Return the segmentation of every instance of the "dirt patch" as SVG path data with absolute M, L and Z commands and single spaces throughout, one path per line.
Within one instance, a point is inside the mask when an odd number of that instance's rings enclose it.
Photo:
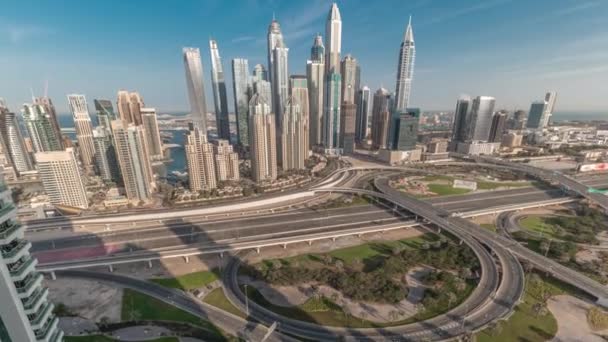
M 54 304 L 62 303 L 67 306 L 71 312 L 81 317 L 94 322 L 98 322 L 101 318 L 105 316 L 112 322 L 119 322 L 121 318 L 122 296 L 122 289 L 117 287 L 109 286 L 98 282 L 72 278 L 58 278 L 55 280 L 50 280 L 46 281 L 46 285 L 49 289 L 49 298 Z
M 548 302 L 548 308 L 557 320 L 558 326 L 558 330 L 556 335 L 550 342 L 603 342 L 606 340 L 601 336 L 608 334 L 608 330 L 594 332 L 588 324 L 586 315 L 588 310 L 593 304 L 568 295 L 559 295 L 551 298 Z

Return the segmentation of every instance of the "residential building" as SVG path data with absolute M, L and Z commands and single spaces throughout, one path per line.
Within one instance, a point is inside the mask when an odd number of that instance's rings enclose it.
M 481 141 L 470 141 L 458 143 L 457 150 L 456 152 L 461 154 L 476 155 L 490 155 L 497 151 L 500 147 L 500 143 Z
M 250 91 L 248 60 L 240 58 L 232 59 L 232 74 L 233 78 L 234 104 L 236 118 L 238 142 L 241 147 L 248 147 L 250 143 L 248 135 L 249 131 L 248 125 L 249 119 L 249 89 Z
M 467 121 L 466 128 L 467 132 L 465 141 L 488 141 L 491 127 L 493 114 L 494 112 L 495 98 L 487 96 L 479 96 L 472 100 L 471 109 Z
M 17 219 L 17 209 L 12 200 L 11 190 L 4 184 L 4 180 L 0 178 L 0 324 L 0 341 L 7 342 L 15 342 L 46 341 L 53 342 L 62 341 L 63 333 L 58 327 L 58 319 L 54 314 L 54 305 L 48 301 L 49 290 L 42 286 L 44 276 L 36 271 L 37 259 L 30 255 L 31 243 L 24 239 L 25 226 L 20 225 Z
M 326 22 L 326 42 L 325 57 L 326 77 L 333 73 L 340 73 L 341 46 L 342 22 L 339 9 L 336 3 L 333 3 L 330 9 Z
M 159 160 L 163 158 L 163 149 L 162 142 L 158 125 L 157 116 L 155 108 L 140 107 L 142 125 L 144 129 L 144 136 L 147 147 L 147 151 L 151 160 Z
M 488 142 L 500 142 L 502 138 L 504 132 L 506 128 L 507 118 L 507 113 L 504 111 L 499 111 L 494 114 L 492 120 L 490 132 Z
M 209 190 L 217 188 L 217 182 L 213 149 L 213 144 L 209 143 L 205 134 L 197 128 L 193 128 L 188 134 L 185 146 L 186 157 L 188 166 L 189 186 L 190 190 L 194 192 L 205 190 Z
M 289 93 L 295 100 L 299 106 L 303 124 L 304 126 L 304 135 L 302 139 L 303 147 L 305 151 L 305 158 L 307 158 L 310 145 L 310 109 L 307 77 L 303 75 L 292 75 L 290 78 L 290 84 Z
M 5 154 L 17 175 L 34 169 L 34 166 L 30 156 L 26 149 L 24 140 L 15 114 L 9 111 L 4 102 L 0 100 L 0 137 L 3 142 L 3 147 L 5 150 Z
M 211 61 L 212 89 L 213 91 L 216 121 L 217 134 L 219 139 L 223 139 L 230 140 L 230 128 L 229 119 L 226 87 L 222 63 L 217 43 L 214 39 L 210 39 L 209 43 L 210 47 Z
M 145 105 L 142 98 L 138 92 L 131 92 L 123 90 L 119 90 L 117 96 L 117 106 L 120 118 L 122 120 L 127 124 L 133 124 L 137 126 L 142 124 L 141 110 Z
M 111 122 L 119 118 L 114 111 L 112 103 L 110 100 L 100 99 L 94 99 L 94 104 L 96 111 L 99 125 L 100 125 L 105 129 L 111 133 Z
M 538 101 L 532 103 L 530 109 L 527 121 L 526 127 L 529 129 L 539 129 L 541 130 L 546 127 L 549 120 L 547 107 L 549 106 L 549 103 L 545 101 Z
M 45 192 L 48 196 L 51 203 L 55 205 L 60 205 L 84 209 L 88 208 L 88 201 L 83 181 L 78 166 L 73 148 L 68 148 L 64 151 L 53 151 L 36 153 L 35 158 L 39 173 Z
M 240 179 L 239 160 L 238 153 L 233 151 L 233 147 L 228 140 L 220 140 L 222 139 L 216 141 L 214 148 L 215 158 L 216 176 L 218 181 L 237 181 Z
M 340 140 L 340 146 L 344 154 L 350 154 L 354 153 L 355 149 L 355 141 L 356 119 L 356 106 L 354 103 L 346 102 L 344 101 L 341 106 Z
M 411 15 L 405 32 L 403 40 L 401 44 L 398 64 L 396 88 L 395 107 L 396 111 L 404 112 L 408 109 L 411 90 L 411 86 L 413 77 L 415 56 L 415 46 L 411 21 Z
M 141 126 L 137 126 L 133 124 L 126 124 L 124 121 L 116 120 L 111 123 L 115 148 L 123 180 L 125 193 L 130 203 L 137 205 L 144 203 L 149 202 L 152 194 L 155 190 L 156 185 L 154 181 L 147 145 L 145 139 L 145 129 Z
M 372 104 L 371 92 L 369 86 L 365 86 L 358 90 L 359 95 L 357 97 L 358 101 L 357 106 L 357 111 L 355 123 L 355 138 L 356 142 L 362 142 L 366 139 L 371 112 Z
M 502 136 L 501 146 L 503 147 L 512 148 L 518 147 L 522 145 L 523 137 L 523 135 L 517 133 L 511 132 Z
M 52 101 L 49 97 L 45 95 L 46 96 L 40 97 L 33 97 L 33 104 L 40 105 L 44 107 L 44 112 L 49 116 L 49 120 L 51 124 L 53 132 L 52 136 L 57 136 L 61 144 L 63 140 L 62 135 L 57 116 L 56 110 Z M 61 145 L 59 149 L 63 149 L 64 145 Z
M 372 114 L 371 132 L 372 142 L 372 148 L 377 149 L 387 149 L 390 114 L 390 93 L 384 88 L 380 88 L 375 92 L 374 96 Z
M 258 93 L 263 97 L 270 103 L 272 102 L 272 87 L 270 82 L 265 80 L 258 80 L 253 83 L 253 90 L 252 94 L 254 93 Z
M 459 142 L 464 142 L 467 138 L 467 125 L 470 113 L 472 101 L 469 96 L 462 96 L 457 102 L 456 107 L 453 118 L 452 134 L 451 138 L 450 151 L 456 152 L 457 146 Z
M 199 48 L 185 47 L 183 50 L 183 57 L 185 69 L 186 80 L 191 110 L 192 121 L 195 128 L 199 128 L 206 136 L 207 133 L 207 125 L 206 118 L 207 110 L 203 78 L 203 71 L 200 52 Z
M 45 107 L 41 105 L 31 104 L 24 104 L 22 110 L 23 119 L 31 140 L 34 153 L 35 152 L 41 152 L 62 150 L 62 144 L 61 137 L 56 135 L 53 126 L 51 116 L 46 111 Z
M 280 145 L 283 149 L 281 155 L 282 159 L 281 166 L 283 170 L 301 169 L 305 169 L 305 160 L 308 154 L 307 152 L 305 124 L 305 118 L 302 112 L 302 108 L 299 103 L 300 98 L 293 95 L 287 99 L 282 120 L 283 123 L 281 137 L 282 141 Z
M 107 129 L 102 126 L 98 126 L 93 131 L 93 137 L 95 149 L 95 154 L 94 156 L 97 174 L 99 175 L 104 182 L 113 183 L 121 183 L 120 172 L 113 140 L 111 134 L 111 130 Z
M 420 116 L 420 108 L 409 108 L 405 111 L 399 113 L 398 119 L 394 126 L 395 130 L 393 133 L 392 149 L 403 151 L 415 150 L 417 141 Z
M 527 112 L 523 110 L 516 110 L 513 115 L 513 116 L 509 122 L 509 128 L 515 130 L 522 130 L 526 127 L 527 117 Z
M 324 122 L 323 118 L 324 114 L 324 87 L 325 83 L 324 48 L 321 35 L 316 35 L 311 52 L 311 59 L 307 61 L 307 67 L 306 67 L 310 114 L 309 117 L 309 131 L 310 129 L 309 140 L 310 147 L 320 145 L 325 141 L 323 131 Z
M 273 14 L 273 18 L 268 28 L 267 39 L 268 55 L 267 53 L 268 62 L 268 66 L 267 70 L 268 72 L 268 76 L 267 80 L 274 83 L 274 51 L 279 41 L 283 41 L 283 36 L 281 32 L 280 26 Z M 272 93 L 275 94 L 274 85 Z M 272 102 L 270 106 L 275 106 Z M 268 101 L 270 99 L 265 99 Z
M 93 139 L 91 118 L 89 114 L 88 107 L 85 96 L 77 94 L 71 94 L 67 96 L 69 107 L 73 116 L 79 153 L 82 163 L 86 169 L 91 169 L 93 165 L 94 152 L 95 154 Z
M 359 88 L 359 73 L 358 75 L 359 69 L 358 64 L 356 59 L 349 54 L 344 57 L 341 63 L 342 87 L 341 92 L 341 96 L 342 102 L 352 104 L 356 104 L 356 98 L 357 92 Z
M 268 74 L 267 70 L 265 69 L 264 65 L 260 64 L 256 64 L 253 69 L 252 80 L 253 83 L 260 81 L 269 81 Z
M 275 180 L 277 176 L 276 127 L 274 122 L 275 116 L 271 111 L 271 108 L 264 98 L 258 94 L 254 94 L 250 102 L 250 113 L 249 122 L 251 149 L 251 170 L 253 180 L 259 182 Z
M 275 124 L 279 130 L 282 124 L 281 120 L 283 116 L 283 111 L 287 98 L 289 95 L 289 80 L 288 57 L 289 49 L 281 38 L 276 43 L 273 53 L 274 58 L 271 83 L 273 92 L 272 94 L 273 106 L 275 117 Z
M 545 101 L 547 102 L 547 106 L 545 110 L 545 114 L 544 115 L 546 123 L 545 122 L 545 127 L 548 125 L 554 112 L 556 100 L 557 100 L 557 93 L 554 91 L 550 91 L 545 94 Z
M 324 118 L 324 146 L 327 153 L 334 154 L 340 154 L 339 138 L 340 130 L 340 121 L 341 117 L 340 113 L 341 99 L 340 101 L 341 81 L 341 73 L 333 72 L 327 77 L 325 100 L 326 104 Z

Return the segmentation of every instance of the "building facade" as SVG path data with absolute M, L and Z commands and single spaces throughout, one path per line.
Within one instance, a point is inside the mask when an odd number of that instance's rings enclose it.
M 209 42 L 210 47 L 211 63 L 212 88 L 214 99 L 214 105 L 216 120 L 216 125 L 218 138 L 223 139 L 230 140 L 230 130 L 227 95 L 223 66 L 219 52 L 218 46 L 215 40 L 211 39 Z
M 117 106 L 120 118 L 127 124 L 142 125 L 141 109 L 146 106 L 145 105 L 142 98 L 138 92 L 131 92 L 123 90 L 119 90 L 117 96 Z
M 254 94 L 250 102 L 250 112 L 249 123 L 251 143 L 251 171 L 253 180 L 259 182 L 275 180 L 277 176 L 277 151 L 275 117 L 271 110 L 270 105 L 258 94 Z
M 94 147 L 92 131 L 92 125 L 85 96 L 77 94 L 71 94 L 67 96 L 69 107 L 73 116 L 80 157 L 84 167 L 88 169 L 92 168 L 94 163 Z
M 355 149 L 355 142 L 356 120 L 356 105 L 353 103 L 343 101 L 341 108 L 340 140 L 341 140 L 340 146 L 343 154 L 350 154 L 354 153 Z
M 358 89 L 359 94 L 357 97 L 358 101 L 357 106 L 357 110 L 355 126 L 355 139 L 357 143 L 363 142 L 366 138 L 369 124 L 370 114 L 371 116 L 372 101 L 370 87 L 365 86 L 359 90 Z
M 192 120 L 194 127 L 198 128 L 205 134 L 207 134 L 207 125 L 206 118 L 207 110 L 203 78 L 203 69 L 201 59 L 200 51 L 198 48 L 186 47 L 183 50 L 183 56 L 186 80 L 191 111 Z
M 501 142 L 503 134 L 506 128 L 507 118 L 507 113 L 503 111 L 500 111 L 493 114 L 492 122 L 488 142 Z
M 375 92 L 374 97 L 372 113 L 371 133 L 372 141 L 372 149 L 386 149 L 388 141 L 388 134 L 390 118 L 390 93 L 385 88 L 380 88 Z
M 156 110 L 153 108 L 142 107 L 140 110 L 141 114 L 141 119 L 144 130 L 144 135 L 146 144 L 150 159 L 153 160 L 161 160 L 163 157 L 163 148 L 157 118 Z
M 98 126 L 93 131 L 93 137 L 95 149 L 95 164 L 97 173 L 104 182 L 121 183 L 120 172 L 113 140 L 109 130 L 106 129 L 102 126 Z
M 189 185 L 190 191 L 195 192 L 205 190 L 209 190 L 217 188 L 217 182 L 213 149 L 213 144 L 209 143 L 206 136 L 198 129 L 194 128 L 187 134 L 187 141 L 184 147 L 188 166 Z
M 282 138 L 281 146 L 283 150 L 281 154 L 282 158 L 281 166 L 283 170 L 301 169 L 305 169 L 305 160 L 308 154 L 308 151 L 306 143 L 305 118 L 299 102 L 300 98 L 293 95 L 287 99 L 282 121 L 283 121 L 281 140 Z
M 309 147 L 320 145 L 325 141 L 323 132 L 324 120 L 324 95 L 325 75 L 324 56 L 325 50 L 323 44 L 322 37 L 317 34 L 311 49 L 311 59 L 307 61 L 306 69 L 310 111 L 309 120 L 309 128 L 310 132 L 309 137 Z
M 56 151 L 36 153 L 35 158 L 39 173 L 45 192 L 48 196 L 51 203 L 55 205 L 60 205 L 84 209 L 88 208 L 88 201 L 83 181 L 78 166 L 74 152 L 72 148 L 68 148 L 64 151 Z
M 325 100 L 324 129 L 324 146 L 327 153 L 334 154 L 340 154 L 340 136 L 339 138 L 340 130 L 340 122 L 341 116 L 340 112 L 341 106 L 341 101 L 340 97 L 341 91 L 341 77 L 340 73 L 334 72 L 328 76 L 326 86 Z
M 410 18 L 401 45 L 398 63 L 395 102 L 395 110 L 402 112 L 406 111 L 409 105 L 414 68 L 415 54 L 415 46 L 411 21 L 411 16 Z
M 310 146 L 310 109 L 307 77 L 303 75 L 292 75 L 290 78 L 290 84 L 289 93 L 291 97 L 293 97 L 299 106 L 304 127 L 304 135 L 302 139 L 303 147 L 306 152 L 306 157 L 308 157 L 308 153 Z
M 248 147 L 250 143 L 248 135 L 249 131 L 248 125 L 249 119 L 249 93 L 250 89 L 249 76 L 248 59 L 237 58 L 232 60 L 232 69 L 235 115 L 236 117 L 238 144 L 243 147 Z
M 222 140 L 220 139 L 215 142 L 214 148 L 215 158 L 216 176 L 218 181 L 237 181 L 240 179 L 239 158 L 237 153 L 233 151 L 233 147 L 228 140 Z
M 356 104 L 357 91 L 359 90 L 359 74 L 358 76 L 359 69 L 358 64 L 356 59 L 349 54 L 344 57 L 341 63 L 342 87 L 341 94 L 342 102 L 352 104 Z
M 526 125 L 527 129 L 541 129 L 545 128 L 547 124 L 549 119 L 548 114 L 549 113 L 547 107 L 549 106 L 548 102 L 544 101 L 538 101 L 532 103 L 530 109 Z
M 15 114 L 9 111 L 2 101 L 0 104 L 0 139 L 2 139 L 3 143 L 4 152 L 17 175 L 34 169 L 33 161 L 26 149 L 24 140 Z
M 31 140 L 34 152 L 42 152 L 62 150 L 62 144 L 61 137 L 56 135 L 52 122 L 52 118 L 46 111 L 45 107 L 41 105 L 31 104 L 24 104 L 22 110 L 23 119 Z
M 112 103 L 110 100 L 100 99 L 95 99 L 94 104 L 98 120 L 99 125 L 111 133 L 111 122 L 117 119 L 116 113 L 114 111 Z
M 63 143 L 62 135 L 57 116 L 56 110 L 52 101 L 49 97 L 45 95 L 46 96 L 40 97 L 33 97 L 33 104 L 40 105 L 44 108 L 44 112 L 49 116 L 49 120 L 51 124 L 53 132 L 53 135 L 57 137 L 61 143 L 60 149 L 63 149 Z
M 487 142 L 489 139 L 493 115 L 494 112 L 495 98 L 487 96 L 479 96 L 472 100 L 470 112 L 468 116 L 466 126 L 467 132 L 466 137 L 466 141 L 482 141 Z
M 409 108 L 403 112 L 399 112 L 399 117 L 398 121 L 395 125 L 395 131 L 393 135 L 392 149 L 402 151 L 409 151 L 415 149 L 417 141 L 420 116 L 420 108 Z

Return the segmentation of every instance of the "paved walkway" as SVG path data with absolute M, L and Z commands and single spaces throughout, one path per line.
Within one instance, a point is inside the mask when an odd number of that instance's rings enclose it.
M 108 335 L 113 337 L 122 341 L 141 341 L 152 340 L 164 336 L 172 336 L 173 334 L 170 330 L 163 327 L 153 326 L 136 326 L 124 328 L 116 330 Z
M 59 317 L 59 328 L 64 332 L 66 336 L 73 336 L 88 335 L 93 333 L 98 332 L 98 328 L 96 324 L 92 321 L 84 318 L 76 317 Z
M 572 296 L 564 295 L 560 295 L 551 298 L 548 302 L 548 308 L 555 317 L 558 324 L 558 330 L 556 336 L 549 342 L 600 342 L 607 341 L 600 335 L 606 335 L 608 331 L 601 331 L 595 332 L 590 328 L 586 318 L 587 310 L 594 305 Z

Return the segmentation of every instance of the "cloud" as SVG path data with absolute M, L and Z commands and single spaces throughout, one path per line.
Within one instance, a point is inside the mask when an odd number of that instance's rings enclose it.
M 481 1 L 476 4 L 471 6 L 458 9 L 447 12 L 442 15 L 436 16 L 430 20 L 429 24 L 436 24 L 444 21 L 476 12 L 486 10 L 511 2 L 511 0 L 489 0 L 485 1 Z
M 0 28 L 0 31 L 4 37 L 8 39 L 11 43 L 16 44 L 20 43 L 35 37 L 44 36 L 54 33 L 50 29 L 37 26 L 25 25 L 18 25 L 10 24 Z
M 535 17 L 535 20 L 532 21 L 533 24 L 539 23 L 544 21 L 553 20 L 560 18 L 569 16 L 573 14 L 595 8 L 603 3 L 603 1 L 587 1 L 585 2 L 577 2 L 575 5 L 567 7 L 556 9 L 558 10 L 548 12 L 541 16 Z
M 237 37 L 231 40 L 231 43 L 241 43 L 248 42 L 256 40 L 256 37 L 250 36 L 240 36 L 242 37 Z

